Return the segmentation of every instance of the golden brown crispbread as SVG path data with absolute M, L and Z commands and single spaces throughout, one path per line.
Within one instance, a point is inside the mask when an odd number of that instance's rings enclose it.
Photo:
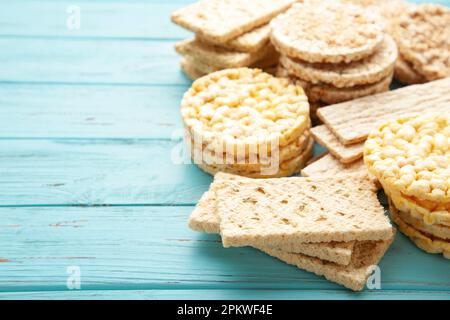
M 345 175 L 352 174 L 361 174 L 368 173 L 367 169 L 362 159 L 347 165 L 341 163 L 340 161 L 330 154 L 324 156 L 313 162 L 303 169 L 301 171 L 301 175 L 305 177 L 322 176 L 335 176 L 341 174 Z

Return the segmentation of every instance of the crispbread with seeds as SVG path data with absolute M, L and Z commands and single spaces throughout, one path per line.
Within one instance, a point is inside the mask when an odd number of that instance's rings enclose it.
M 416 72 L 410 63 L 406 61 L 403 57 L 399 56 L 395 64 L 394 71 L 394 75 L 395 79 L 402 83 L 411 85 L 414 84 L 419 84 L 427 82 L 427 80 L 422 76 Z
M 295 83 L 303 87 L 310 101 L 316 102 L 319 101 L 329 104 L 334 104 L 352 100 L 355 99 L 388 91 L 393 78 L 393 71 L 385 78 L 378 82 L 371 84 L 361 85 L 345 88 L 337 88 L 331 85 L 325 84 L 313 84 L 296 78 Z
M 450 206 L 450 150 L 449 146 L 450 136 L 450 114 L 441 112 L 414 116 L 406 116 L 384 123 L 372 131 L 365 144 L 364 153 L 364 159 L 369 171 L 376 176 L 387 192 L 400 193 L 417 201 L 426 201 Z
M 267 246 L 282 247 L 292 243 L 337 242 L 375 240 L 388 240 L 392 235 L 392 228 L 377 197 L 375 185 L 366 174 L 349 176 L 269 179 L 246 181 L 224 181 L 217 191 L 218 206 L 217 211 L 221 219 L 220 226 L 223 245 L 227 247 L 246 246 Z
M 201 232 L 213 233 L 220 234 L 220 219 L 216 211 L 216 205 L 217 203 L 215 191 L 216 191 L 218 182 L 225 180 L 242 180 L 247 178 L 222 173 L 216 174 L 216 176 L 214 181 L 209 190 L 202 197 L 189 218 L 189 227 L 193 230 Z M 306 244 L 296 243 L 295 245 L 288 247 L 282 249 L 285 251 L 299 253 L 329 261 L 342 265 L 349 265 L 353 250 L 354 242 L 343 242 L 341 243 L 318 243 Z
M 400 231 L 408 237 L 415 244 L 421 249 L 429 253 L 436 254 L 440 254 L 442 253 L 445 258 L 450 259 L 450 241 L 436 237 L 420 231 L 416 229 L 410 225 L 400 218 L 395 207 L 391 205 L 390 207 L 390 211 L 392 219 L 397 225 Z
M 347 165 L 343 164 L 331 155 L 329 154 L 313 162 L 303 169 L 301 171 L 301 175 L 305 177 L 324 176 L 335 176 L 341 174 L 361 174 L 368 173 L 363 161 L 361 160 L 355 162 Z
M 347 266 L 341 266 L 314 258 L 299 254 L 294 254 L 274 249 L 260 248 L 260 250 L 289 264 L 297 266 L 297 267 L 324 277 L 330 281 L 340 284 L 355 291 L 363 290 L 370 275 L 373 270 L 372 268 L 377 265 L 388 249 L 394 238 L 392 235 L 391 239 L 383 241 L 370 241 L 356 242 L 354 248 L 350 264 Z
M 284 55 L 281 56 L 280 63 L 293 75 L 301 79 L 315 84 L 322 83 L 330 84 L 334 87 L 341 88 L 375 83 L 380 81 L 391 74 L 396 60 L 398 56 L 396 44 L 392 37 L 386 35 L 381 45 L 374 54 L 364 59 L 355 62 L 335 64 L 325 63 L 320 64 L 316 63 L 310 63 L 297 59 L 293 59 Z
M 198 70 L 185 59 L 182 59 L 180 64 L 183 71 L 187 76 L 190 80 L 194 81 L 201 77 L 206 75 L 206 74 Z
M 405 59 L 413 64 L 415 70 L 420 74 L 430 81 L 443 78 L 450 76 L 450 9 L 444 6 L 432 4 L 423 4 L 411 8 L 399 18 L 394 31 L 400 52 Z
M 311 132 L 316 142 L 327 148 L 330 153 L 338 159 L 344 164 L 348 164 L 353 162 L 363 157 L 364 143 L 360 143 L 351 145 L 343 145 L 328 128 L 324 125 L 320 125 L 312 128 Z
M 410 86 L 399 89 L 358 99 L 353 101 L 320 108 L 317 113 L 319 117 L 344 145 L 357 143 L 366 140 L 370 132 L 384 122 L 409 113 L 420 113 L 436 111 L 441 112 L 450 112 L 450 78 L 449 78 L 418 85 Z
M 217 43 L 225 43 L 241 35 L 267 23 L 274 17 L 290 7 L 294 0 L 248 0 L 244 1 L 240 0 L 203 0 L 173 12 L 171 17 L 173 22 L 200 35 L 204 39 Z
M 201 36 L 197 35 L 196 36 L 199 40 L 208 43 L 217 45 L 221 47 L 227 48 L 234 51 L 245 52 L 253 53 L 259 50 L 269 43 L 270 39 L 270 27 L 268 24 L 261 27 L 256 28 L 236 38 L 224 43 L 210 43 L 212 42 L 201 38 Z
M 383 40 L 384 35 L 381 17 L 378 13 L 374 13 L 359 6 L 341 3 L 337 1 L 323 1 L 309 0 L 302 3 L 296 3 L 285 13 L 271 21 L 272 32 L 271 37 L 272 42 L 281 53 L 291 57 L 314 63 L 328 62 L 333 63 L 356 61 L 373 54 Z
M 275 49 L 270 44 L 257 52 L 253 53 L 245 53 L 234 51 L 211 45 L 200 42 L 194 39 L 187 39 L 175 44 L 175 48 L 178 53 L 184 56 L 189 56 L 194 59 L 202 61 L 206 64 L 213 65 L 219 68 L 225 69 L 228 68 L 236 68 L 249 66 L 261 59 L 274 53 Z

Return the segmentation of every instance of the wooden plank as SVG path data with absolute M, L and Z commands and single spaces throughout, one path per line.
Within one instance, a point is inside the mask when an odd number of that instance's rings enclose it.
M 150 38 L 179 39 L 188 37 L 190 33 L 170 22 L 170 13 L 192 1 L 185 0 L 167 1 L 104 1 L 81 0 L 73 1 L 69 0 L 33 1 L 21 1 L 5 1 L 0 12 L 0 36 L 28 36 L 49 37 L 102 37 L 125 38 Z M 80 9 L 80 29 L 68 29 L 67 22 L 70 15 L 67 9 L 76 4 Z
M 105 84 L 150 85 L 178 85 L 185 86 L 191 83 L 180 70 L 179 63 L 180 59 L 173 49 L 174 41 L 154 41 L 134 40 L 130 41 L 83 39 L 64 39 L 52 40 L 46 39 L 0 38 L 0 62 L 0 82 L 19 82 Z
M 83 205 L 128 204 L 167 204 L 172 205 L 195 204 L 203 192 L 208 189 L 212 178 L 193 165 L 182 164 L 183 158 L 174 157 L 177 163 L 172 160 L 172 153 L 179 155 L 183 147 L 183 141 L 157 140 L 87 140 L 82 139 L 70 140 L 13 140 L 5 139 L 0 141 L 0 176 L 2 180 L 0 187 L 0 206 L 11 205 L 64 205 L 68 204 Z
M 81 272 L 81 289 L 86 290 L 236 290 L 254 289 L 263 290 L 314 290 L 345 291 L 349 297 L 370 297 L 372 293 L 368 291 L 358 294 L 354 294 L 317 276 L 287 265 L 256 250 L 249 248 L 223 249 L 218 236 L 196 233 L 188 229 L 186 221 L 193 207 L 105 207 L 89 208 L 67 207 L 39 207 L 35 208 L 0 208 L 1 224 L 0 242 L 9 244 L 2 247 L 0 269 L 0 291 L 7 292 L 40 291 L 66 291 L 67 267 L 74 266 L 79 267 Z M 450 290 L 450 275 L 448 271 L 448 262 L 440 256 L 426 254 L 418 249 L 400 234 L 380 265 L 382 290 L 413 291 L 417 290 L 443 292 Z
M 0 300 L 65 300 L 182 300 L 188 298 L 194 300 L 301 300 L 345 300 L 349 299 L 360 300 L 450 300 L 450 293 L 445 291 L 391 291 L 381 290 L 373 291 L 369 294 L 358 295 L 347 291 L 313 290 L 243 290 L 239 289 L 235 290 L 219 290 L 100 290 L 51 291 L 31 292 L 16 292 L 0 293 Z
M 182 125 L 179 113 L 179 106 L 182 95 L 188 87 L 158 86 L 143 87 L 115 86 L 20 85 L 2 84 L 0 88 L 0 138 L 70 138 L 162 138 L 169 139 L 175 131 L 181 129 Z

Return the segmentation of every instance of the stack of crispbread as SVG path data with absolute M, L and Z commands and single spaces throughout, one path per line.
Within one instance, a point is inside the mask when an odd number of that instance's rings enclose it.
M 257 180 L 226 174 L 218 173 L 208 191 L 204 194 L 189 219 L 189 226 L 196 231 L 221 234 L 224 247 L 236 247 L 249 246 L 254 247 L 289 264 L 325 277 L 329 280 L 355 290 L 362 290 L 373 268 L 380 260 L 393 240 L 394 232 L 377 198 L 375 186 L 366 174 L 332 177 L 263 179 Z
M 302 88 L 285 79 L 276 78 L 258 69 L 238 68 L 215 72 L 196 80 L 184 96 L 181 105 L 181 112 L 186 130 L 186 136 L 192 159 L 203 170 L 213 175 L 221 171 L 254 178 L 291 176 L 304 167 L 313 154 L 313 140 L 310 136 L 309 104 Z
M 296 0 L 203 0 L 176 11 L 172 15 L 173 22 L 195 33 L 195 38 L 182 41 L 176 44 L 176 50 L 183 58 L 181 65 L 186 74 L 193 80 L 212 72 L 229 68 L 252 67 L 268 70 L 273 70 L 278 62 L 278 54 L 269 41 L 270 29 L 268 24 L 274 17 L 288 9 Z
M 450 259 L 450 113 L 440 112 L 436 114 L 428 114 L 420 116 L 407 116 L 386 122 L 371 133 L 365 145 L 364 158 L 370 172 L 376 176 L 382 185 L 391 202 L 391 215 L 401 231 L 410 238 L 420 248 L 430 253 L 442 253 L 445 257 Z
M 280 15 L 271 22 L 271 41 L 281 56 L 277 75 L 290 77 L 304 87 L 310 102 L 320 105 L 328 105 L 342 102 L 365 96 L 387 91 L 392 80 L 395 61 L 398 55 L 395 42 L 390 35 L 385 34 L 384 21 L 378 13 L 356 5 L 334 1 L 305 0 L 301 3 L 296 3 L 285 13 Z
M 395 75 L 396 79 L 403 83 L 410 84 L 422 83 L 448 77 L 450 76 L 450 9 L 447 7 L 431 4 L 424 4 L 422 5 L 412 6 L 401 15 L 399 19 L 395 20 L 393 27 L 393 33 L 398 46 L 400 55 L 395 67 Z
M 420 114 L 429 111 L 434 111 L 444 113 L 450 113 L 450 77 L 424 84 L 416 85 L 357 99 L 352 101 L 329 106 L 319 109 L 318 114 L 324 125 L 313 127 L 310 131 L 316 142 L 328 149 L 330 155 L 303 169 L 302 173 L 310 176 L 311 172 L 326 171 L 333 172 L 337 170 L 348 172 L 364 170 L 362 162 L 364 143 L 371 131 L 386 121 L 400 117 L 410 113 Z

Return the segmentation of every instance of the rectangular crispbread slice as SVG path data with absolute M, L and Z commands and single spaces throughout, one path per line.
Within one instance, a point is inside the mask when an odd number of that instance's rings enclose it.
M 323 157 L 313 162 L 303 169 L 301 170 L 301 174 L 303 177 L 326 176 L 333 176 L 341 174 L 345 175 L 360 174 L 368 173 L 367 169 L 362 159 L 354 162 L 350 164 L 343 164 L 333 156 L 330 154 L 328 154 Z
M 315 141 L 323 146 L 328 149 L 328 151 L 340 161 L 344 164 L 348 164 L 354 162 L 359 159 L 363 158 L 364 143 L 360 143 L 349 145 L 343 145 L 329 129 L 326 125 L 321 125 L 312 128 L 311 133 L 313 136 Z
M 365 241 L 388 240 L 392 235 L 392 228 L 384 209 L 378 200 L 376 193 L 377 189 L 374 183 L 366 173 L 362 175 L 340 175 L 332 177 L 302 177 L 237 181 L 225 180 L 217 185 L 217 212 L 220 218 L 220 230 L 224 247 L 256 246 L 261 247 L 271 246 L 281 248 L 298 243 Z
M 216 234 L 220 234 L 220 219 L 217 212 L 216 188 L 218 181 L 223 181 L 223 179 L 231 179 L 238 180 L 242 177 L 220 173 L 216 175 L 215 182 L 217 184 L 212 183 L 210 190 L 205 193 L 200 200 L 189 218 L 188 224 L 191 229 L 196 231 Z M 334 242 L 329 243 L 319 243 L 303 244 L 299 243 L 291 244 L 291 247 L 282 248 L 282 251 L 299 253 L 310 256 L 319 258 L 326 261 L 330 261 L 340 265 L 348 265 L 350 262 L 354 246 L 354 242 L 344 242 L 340 243 Z
M 218 71 L 224 69 L 219 66 L 208 64 L 201 60 L 195 59 L 191 57 L 186 55 L 184 58 L 188 64 L 197 70 L 205 74 L 207 74 Z M 278 59 L 279 55 L 275 52 L 267 56 L 251 65 L 250 68 L 256 68 L 263 69 L 271 67 L 277 64 Z
M 344 145 L 359 143 L 367 139 L 370 132 L 384 122 L 411 113 L 440 112 L 450 112 L 450 78 L 448 78 L 423 84 L 409 86 L 396 90 L 365 97 L 347 102 L 330 106 L 324 107 L 318 110 L 318 116 Z
M 204 39 L 208 40 L 213 43 L 225 43 L 256 28 L 268 23 L 272 18 L 285 11 L 296 1 L 294 0 L 203 0 L 187 6 L 172 13 L 171 17 L 173 22 L 181 26 L 198 34 Z
M 182 59 L 180 64 L 181 66 L 181 68 L 190 80 L 194 81 L 199 78 L 205 75 L 207 75 L 206 74 L 198 70 L 185 59 Z
M 217 42 L 213 43 L 210 41 L 204 39 L 200 36 L 196 34 L 196 38 L 200 41 L 212 44 L 229 49 L 233 51 L 253 53 L 263 48 L 264 46 L 269 44 L 270 38 L 270 27 L 267 23 L 266 25 L 254 29 L 236 38 L 224 43 Z
M 388 249 L 394 238 L 394 229 L 391 238 L 383 241 L 370 241 L 356 242 L 350 264 L 346 266 L 338 265 L 315 258 L 300 254 L 294 254 L 285 252 L 280 250 L 263 248 L 257 248 L 264 252 L 285 262 L 320 276 L 324 276 L 328 280 L 340 284 L 355 291 L 363 290 L 369 277 L 374 270 L 372 268 L 377 265 Z
M 175 44 L 175 49 L 180 55 L 187 56 L 198 61 L 202 61 L 205 64 L 214 66 L 220 69 L 232 68 L 247 67 L 260 60 L 275 53 L 275 48 L 271 45 L 266 46 L 257 52 L 253 53 L 242 53 L 203 43 L 193 39 L 187 39 Z

